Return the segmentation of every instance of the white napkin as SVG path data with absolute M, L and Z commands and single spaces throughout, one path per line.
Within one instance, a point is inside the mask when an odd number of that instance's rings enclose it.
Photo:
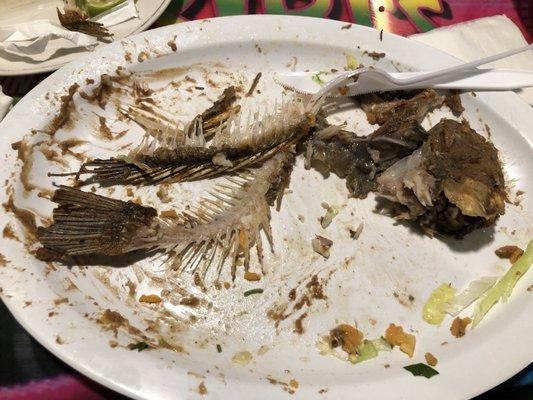
M 92 50 L 98 41 L 95 37 L 78 32 L 68 30 L 53 21 L 43 19 L 24 23 L 0 27 L 0 57 L 20 56 L 28 58 L 38 62 L 49 59 L 62 50 L 79 48 Z M 140 16 L 134 0 L 128 0 L 99 15 L 91 20 L 102 23 L 105 27 L 110 27 Z
M 7 113 L 8 112 L 12 102 L 12 98 L 8 96 L 4 95 L 3 90 L 2 92 L 2 88 L 0 85 L 0 122 Z
M 49 46 L 50 40 L 61 38 L 69 42 L 68 48 L 82 47 L 87 48 L 96 45 L 97 38 L 78 32 L 70 31 L 57 24 L 52 23 L 48 20 L 37 20 L 30 22 L 0 27 L 0 49 L 11 54 L 28 56 L 34 59 L 39 59 L 40 54 L 46 57 L 45 53 L 48 47 L 50 47 L 48 50 L 52 51 L 52 46 Z M 65 48 L 64 44 L 61 48 Z
M 504 51 L 524 46 L 528 44 L 519 29 L 510 19 L 503 15 L 499 15 L 470 21 L 450 26 L 438 28 L 428 32 L 420 34 L 411 35 L 410 38 L 437 48 L 465 61 L 470 61 Z M 486 65 L 482 67 L 489 67 L 526 70 L 533 71 L 533 51 L 528 51 Z M 529 104 L 533 106 L 533 88 L 526 88 L 516 92 Z

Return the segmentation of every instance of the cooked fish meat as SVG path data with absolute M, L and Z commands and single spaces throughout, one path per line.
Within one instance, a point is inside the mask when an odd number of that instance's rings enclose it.
M 40 228 L 37 235 L 43 247 L 38 252 L 39 258 L 49 260 L 84 255 L 120 255 L 139 250 L 158 250 L 169 254 L 172 266 L 178 270 L 187 270 L 205 275 L 212 264 L 217 263 L 217 273 L 221 272 L 225 259 L 231 259 L 231 276 L 235 278 L 238 258 L 243 258 L 245 272 L 249 269 L 251 248 L 256 247 L 258 259 L 262 260 L 263 248 L 260 234 L 263 230 L 272 245 L 272 235 L 270 224 L 270 205 L 280 199 L 291 172 L 294 156 L 289 150 L 278 153 L 254 170 L 245 171 L 237 177 L 228 177 L 228 182 L 218 185 L 210 195 L 202 199 L 196 209 L 179 213 L 176 218 L 158 216 L 156 209 L 81 191 L 74 188 L 62 187 L 55 192 L 52 200 L 58 204 L 53 213 L 53 224 L 46 228 Z
M 365 95 L 361 100 L 361 106 L 367 117 L 369 123 L 374 124 L 382 125 L 393 122 L 394 123 L 402 122 L 408 119 L 415 119 L 420 123 L 427 113 L 441 106 L 445 101 L 445 97 L 439 95 L 432 89 L 427 89 L 422 91 L 398 92 Z
M 375 188 L 375 178 L 378 173 L 419 148 L 427 137 L 427 133 L 420 123 L 431 110 L 441 105 L 444 99 L 433 91 L 426 91 L 421 94 L 394 106 L 397 111 L 375 131 L 367 137 L 360 137 L 350 132 L 334 127 L 325 128 L 318 132 L 305 143 L 308 164 L 312 161 L 318 161 L 328 170 L 346 179 L 346 183 L 351 195 L 358 198 L 364 198 L 369 192 Z
M 404 212 L 399 214 L 398 218 L 415 220 L 426 232 L 452 236 L 460 238 L 471 231 L 494 223 L 497 218 L 505 212 L 504 204 L 506 199 L 504 176 L 497 151 L 494 146 L 471 128 L 466 121 L 460 123 L 453 120 L 443 119 L 430 130 L 427 141 L 411 155 L 398 161 L 379 176 L 377 180 L 379 194 L 403 206 Z

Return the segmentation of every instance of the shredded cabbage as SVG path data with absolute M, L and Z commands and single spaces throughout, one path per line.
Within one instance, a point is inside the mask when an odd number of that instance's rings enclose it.
M 442 284 L 431 293 L 423 308 L 423 319 L 427 322 L 431 324 L 437 325 L 441 324 L 445 316 L 447 305 L 447 303 L 453 299 L 455 295 L 456 289 L 451 286 L 451 284 Z
M 449 314 L 454 317 L 480 297 L 495 284 L 498 278 L 490 276 L 486 276 L 472 282 L 469 285 L 466 289 L 456 296 L 447 304 L 446 311 Z
M 512 266 L 498 281 L 495 285 L 482 296 L 477 302 L 473 317 L 473 329 L 480 322 L 487 313 L 497 302 L 501 300 L 505 302 L 509 297 L 518 280 L 527 272 L 533 262 L 533 240 L 530 241 L 524 253 Z

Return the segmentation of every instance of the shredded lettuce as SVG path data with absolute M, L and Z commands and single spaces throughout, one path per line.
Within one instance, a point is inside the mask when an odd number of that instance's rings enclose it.
M 311 76 L 312 81 L 318 84 L 319 85 L 324 86 L 322 85 L 326 84 L 326 80 L 325 82 L 320 76 L 327 73 L 322 71 L 316 74 Z
M 126 1 L 124 0 L 76 0 L 76 5 L 81 9 L 87 12 L 91 18 L 102 13 Z
M 366 361 L 373 358 L 377 357 L 378 351 L 372 342 L 373 341 L 365 340 L 364 343 L 357 347 L 357 354 L 350 354 L 349 358 L 348 358 L 350 362 L 354 363 L 354 364 Z
M 350 55 L 346 55 L 347 67 L 348 70 L 356 70 L 359 66 L 359 65 L 354 56 Z
M 379 351 L 391 351 L 392 349 L 392 347 L 390 343 L 385 340 L 385 338 L 381 337 L 377 339 L 371 341 L 375 348 Z
M 477 326 L 491 308 L 499 301 L 505 302 L 511 294 L 517 282 L 528 270 L 533 262 L 533 240 L 531 240 L 528 245 L 524 253 L 512 266 L 498 281 L 493 287 L 489 290 L 477 301 L 473 317 L 473 328 Z
M 376 357 L 380 351 L 390 351 L 391 347 L 385 339 L 381 338 L 373 340 L 365 340 L 357 349 L 355 354 L 349 354 L 348 360 L 354 364 L 366 361 L 372 359 Z
M 496 283 L 498 277 L 487 276 L 471 282 L 467 288 L 448 302 L 445 312 L 455 317 L 463 310 L 479 298 Z
M 437 325 L 441 324 L 444 318 L 448 302 L 454 298 L 456 290 L 449 284 L 442 284 L 431 293 L 423 308 L 423 319 L 430 324 Z

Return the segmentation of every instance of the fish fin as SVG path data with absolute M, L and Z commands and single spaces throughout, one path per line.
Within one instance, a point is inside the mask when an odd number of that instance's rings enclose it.
M 155 209 L 86 192 L 71 187 L 61 186 L 54 194 L 52 200 L 58 204 L 53 213 L 53 224 L 48 227 L 39 227 L 38 232 L 38 237 L 45 250 L 64 256 L 73 256 L 97 253 L 107 255 L 123 254 L 132 250 L 132 237 L 141 227 L 148 227 L 157 214 Z

